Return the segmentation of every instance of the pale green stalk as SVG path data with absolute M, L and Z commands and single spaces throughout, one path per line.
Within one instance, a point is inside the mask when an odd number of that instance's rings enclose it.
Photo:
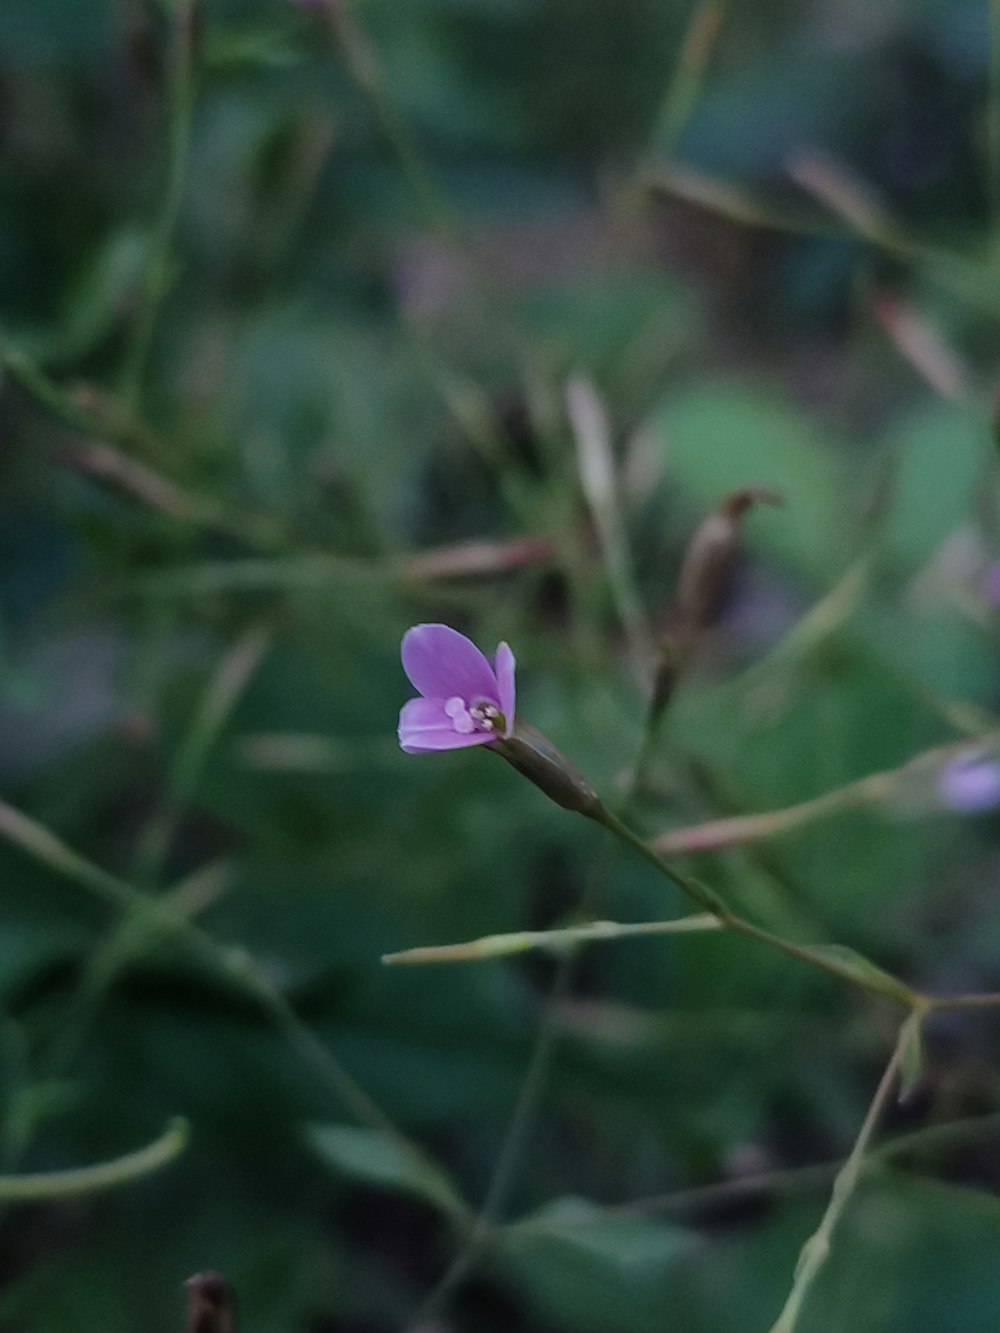
M 368 102 L 402 168 L 427 225 L 449 243 L 456 241 L 456 230 L 449 208 L 427 168 L 410 132 L 394 101 L 378 54 L 356 11 L 354 0 L 332 0 L 323 7 L 323 13 L 338 44 L 351 77 Z
M 0 1176 L 0 1203 L 9 1204 L 57 1201 L 98 1192 L 131 1183 L 167 1166 L 182 1153 L 188 1142 L 189 1132 L 187 1122 L 178 1118 L 171 1121 L 164 1133 L 154 1142 L 139 1150 L 97 1165 L 60 1171 Z
M 720 929 L 723 923 L 714 915 L 702 914 L 673 920 L 635 923 L 621 923 L 610 921 L 597 921 L 572 927 L 486 936 L 470 942 L 436 946 L 423 946 L 385 955 L 382 961 L 387 964 L 406 965 L 476 961 L 541 949 L 561 952 L 569 946 L 634 937 L 707 931 Z

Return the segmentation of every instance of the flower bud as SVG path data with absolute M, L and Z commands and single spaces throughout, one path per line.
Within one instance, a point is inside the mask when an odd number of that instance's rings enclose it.
M 487 749 L 501 756 L 559 806 L 591 818 L 597 818 L 603 808 L 599 797 L 584 777 L 572 764 L 544 735 L 528 725 L 518 721 L 511 736 L 495 740 Z
M 781 505 L 784 498 L 763 486 L 745 487 L 729 495 L 705 518 L 692 537 L 685 552 L 678 580 L 677 600 L 670 628 L 660 642 L 654 667 L 650 717 L 656 721 L 665 711 L 678 679 L 685 669 L 703 634 L 716 618 L 738 545 L 743 517 L 753 505 L 762 503 Z
M 783 502 L 781 495 L 762 487 L 747 487 L 731 494 L 706 517 L 693 536 L 686 551 L 679 576 L 677 613 L 682 629 L 693 633 L 706 628 L 715 618 L 739 539 L 742 518 L 753 505 L 763 503 L 780 506 Z

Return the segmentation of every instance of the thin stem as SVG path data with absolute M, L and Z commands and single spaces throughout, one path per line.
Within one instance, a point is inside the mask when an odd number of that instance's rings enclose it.
M 907 765 L 891 773 L 874 774 L 806 801 L 775 810 L 746 815 L 736 815 L 670 831 L 655 838 L 653 846 L 664 852 L 674 854 L 699 853 L 755 843 L 804 826 L 849 809 L 883 800 L 891 793 L 894 778 L 908 769 Z
M 353 0 L 336 0 L 324 6 L 323 13 L 339 46 L 349 73 L 369 104 L 410 185 L 427 225 L 448 242 L 456 240 L 456 231 L 449 208 L 429 172 L 404 120 L 397 109 L 375 47 L 355 11 Z
M 931 1010 L 938 1011 L 944 1011 L 975 1008 L 984 1008 L 1000 1006 L 1000 993 L 978 993 L 949 996 L 934 996 L 928 997 L 928 1005 Z
M 912 1037 L 914 1027 L 919 1020 L 917 1015 L 910 1015 L 901 1026 L 891 1058 L 883 1074 L 850 1154 L 835 1178 L 830 1202 L 816 1231 L 805 1244 L 801 1252 L 791 1290 L 781 1313 L 769 1333 L 794 1333 L 805 1301 L 828 1258 L 835 1229 L 860 1180 L 865 1153 L 895 1086 L 905 1051 Z
M 264 971 L 250 955 L 238 947 L 221 948 L 203 934 L 198 942 L 208 961 L 223 965 L 227 974 L 253 996 L 288 1042 L 315 1071 L 351 1112 L 359 1122 L 381 1132 L 406 1156 L 426 1166 L 425 1154 L 401 1132 L 334 1055 L 328 1047 L 300 1017 L 285 995 L 276 989 Z M 456 1194 L 447 1201 L 447 1211 L 464 1232 L 472 1225 L 472 1212 Z
M 193 798 L 212 747 L 259 667 L 272 642 L 274 632 L 267 625 L 253 624 L 226 655 L 213 675 L 170 766 L 165 797 L 143 833 L 138 851 L 135 876 L 141 883 L 154 884 L 158 882 L 185 808 Z
M 986 172 L 987 190 L 991 211 L 991 222 L 994 229 L 1000 228 L 1000 0 L 990 0 L 989 12 L 990 34 L 990 54 L 986 146 L 987 155 Z M 995 246 L 998 238 L 994 236 L 993 241 Z
M 141 400 L 146 367 L 161 308 L 171 282 L 172 253 L 186 182 L 195 96 L 194 81 L 194 45 L 198 0 L 175 0 L 176 9 L 169 69 L 169 106 L 168 159 L 165 188 L 158 222 L 155 231 L 138 320 L 128 353 L 123 378 L 125 401 L 135 404 Z
M 171 480 L 113 446 L 131 447 L 146 455 L 167 456 L 167 447 L 124 402 L 88 384 L 71 391 L 61 387 L 21 350 L 10 343 L 0 329 L 0 365 L 36 403 L 80 435 L 94 442 L 66 441 L 57 450 L 57 461 L 75 468 L 93 480 L 160 514 L 193 526 L 223 533 L 254 546 L 279 549 L 287 543 L 280 525 L 265 515 L 230 511 L 211 498 L 184 490 Z
M 409 1333 L 420 1333 L 421 1327 L 433 1314 L 437 1313 L 475 1265 L 482 1250 L 489 1240 L 494 1220 L 501 1214 L 508 1193 L 515 1178 L 517 1164 L 528 1138 L 534 1113 L 552 1063 L 560 1033 L 559 1018 L 562 1002 L 569 993 L 574 977 L 576 951 L 571 946 L 559 959 L 547 999 L 543 1019 L 536 1037 L 527 1072 L 502 1144 L 479 1212 L 464 1242 L 443 1275 L 407 1326 Z M 592 910 L 600 889 L 610 875 L 615 860 L 615 845 L 606 839 L 582 896 L 581 911 Z M 649 734 L 657 719 L 649 713 L 637 750 L 638 756 L 620 804 L 623 813 L 629 808 L 641 781 L 642 769 L 649 752 Z
M 84 419 L 78 423 L 78 429 L 98 439 L 97 443 L 68 442 L 59 449 L 58 459 L 104 487 L 180 524 L 229 536 L 249 546 L 281 552 L 289 546 L 289 536 L 281 522 L 264 513 L 228 509 L 213 498 L 184 489 L 158 471 L 131 458 L 102 441 L 108 433 L 99 419 Z M 152 447 L 161 455 L 165 453 L 165 447 L 156 442 Z M 114 438 L 127 438 L 125 431 L 119 428 Z
M 886 998 L 891 998 L 912 1008 L 926 1010 L 926 998 L 851 952 L 831 946 L 819 947 L 799 945 L 757 926 L 734 913 L 715 891 L 677 870 L 650 845 L 604 806 L 600 805 L 590 816 L 629 845 L 700 907 L 718 917 L 726 927 L 777 950 Z
M 154 1142 L 141 1149 L 110 1161 L 87 1167 L 60 1171 L 8 1176 L 0 1176 L 0 1203 L 32 1203 L 69 1198 L 93 1193 L 128 1183 L 161 1169 L 173 1161 L 186 1147 L 189 1135 L 187 1122 L 179 1118 L 171 1122 L 164 1133 Z
M 33 857 L 122 912 L 147 910 L 150 922 L 155 919 L 169 937 L 176 939 L 210 970 L 223 976 L 249 996 L 334 1095 L 359 1122 L 390 1136 L 400 1149 L 420 1161 L 425 1160 L 422 1150 L 404 1136 L 334 1055 L 297 1014 L 288 1000 L 251 956 L 242 948 L 223 945 L 170 905 L 170 900 L 155 898 L 126 881 L 100 870 L 27 816 L 0 801 L 0 837 L 5 837 Z M 467 1229 L 472 1217 L 466 1205 L 456 1195 L 451 1210 L 454 1220 Z
M 657 116 L 654 138 L 656 148 L 669 158 L 674 155 L 678 142 L 701 90 L 709 60 L 716 43 L 725 13 L 724 6 L 717 0 L 701 0 L 693 9 L 682 43 L 679 56 Z
M 486 936 L 470 942 L 437 946 L 424 946 L 384 955 L 382 962 L 393 965 L 412 965 L 476 961 L 541 949 L 561 951 L 566 948 L 598 941 L 617 940 L 642 936 L 676 934 L 720 929 L 723 924 L 716 915 L 707 913 L 663 921 L 624 923 L 609 921 L 594 921 L 578 926 Z
M 729 1203 L 742 1198 L 807 1190 L 827 1182 L 843 1169 L 846 1158 L 806 1166 L 762 1172 L 638 1199 L 603 1210 L 601 1215 L 626 1218 L 637 1215 L 686 1213 Z M 927 1152 L 958 1143 L 963 1144 L 1000 1129 L 1000 1111 L 926 1127 L 892 1137 L 869 1151 L 862 1162 L 865 1171 L 910 1153 Z
M 896 224 L 881 217 L 865 217 L 857 213 L 834 223 L 813 216 L 775 210 L 730 184 L 686 168 L 671 167 L 649 171 L 644 178 L 646 189 L 686 200 L 741 225 L 793 234 L 863 241 L 890 256 L 918 266 L 927 278 L 965 303 L 995 319 L 1000 317 L 1000 303 L 980 261 L 927 245 L 906 235 Z M 819 185 L 814 171 L 803 172 L 800 161 L 797 173 L 810 188 Z M 835 199 L 827 187 L 825 203 L 841 205 L 842 214 L 848 201 L 845 193 Z M 828 172 L 823 182 L 824 187 L 831 185 Z
M 164 912 L 176 919 L 191 919 L 210 906 L 230 887 L 233 877 L 232 867 L 224 863 L 214 863 L 200 868 L 163 897 L 141 897 L 125 910 L 105 940 L 94 949 L 78 986 L 66 1007 L 67 1019 L 54 1040 L 46 1071 L 48 1078 L 56 1077 L 76 1057 L 102 1000 L 110 991 L 119 975 L 133 960 L 156 948 L 165 936 Z
M 874 773 L 805 801 L 770 811 L 728 817 L 669 831 L 652 840 L 653 847 L 663 853 L 676 854 L 699 853 L 755 843 L 792 831 L 833 815 L 861 806 L 883 803 L 892 797 L 897 788 L 928 774 L 932 779 L 947 763 L 970 754 L 970 741 L 964 740 L 926 749 L 896 768 Z M 1000 732 L 994 724 L 976 737 L 980 747 L 1000 746 Z

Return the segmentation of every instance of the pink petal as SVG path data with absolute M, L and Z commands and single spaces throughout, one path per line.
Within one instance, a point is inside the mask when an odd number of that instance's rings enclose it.
M 499 703 L 497 680 L 487 659 L 469 639 L 450 627 L 442 624 L 421 624 L 408 630 L 402 641 L 402 661 L 405 672 L 418 692 L 426 698 L 444 700 L 457 695 L 470 704 L 483 700 Z
M 406 753 L 426 753 L 480 744 L 497 739 L 488 732 L 459 733 L 455 730 L 453 720 L 445 713 L 443 700 L 419 698 L 411 700 L 400 711 L 398 734 L 400 746 Z
M 495 671 L 499 695 L 499 704 L 507 725 L 506 735 L 510 735 L 514 724 L 515 708 L 515 668 L 516 664 L 514 655 L 507 642 L 502 642 L 498 646 L 495 658 Z

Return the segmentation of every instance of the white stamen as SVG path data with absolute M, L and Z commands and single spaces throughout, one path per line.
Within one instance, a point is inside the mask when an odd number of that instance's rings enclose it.
M 444 706 L 446 714 L 451 718 L 454 730 L 460 734 L 470 734 L 477 728 L 473 717 L 467 708 L 464 700 L 459 696 L 454 696 L 446 701 Z

